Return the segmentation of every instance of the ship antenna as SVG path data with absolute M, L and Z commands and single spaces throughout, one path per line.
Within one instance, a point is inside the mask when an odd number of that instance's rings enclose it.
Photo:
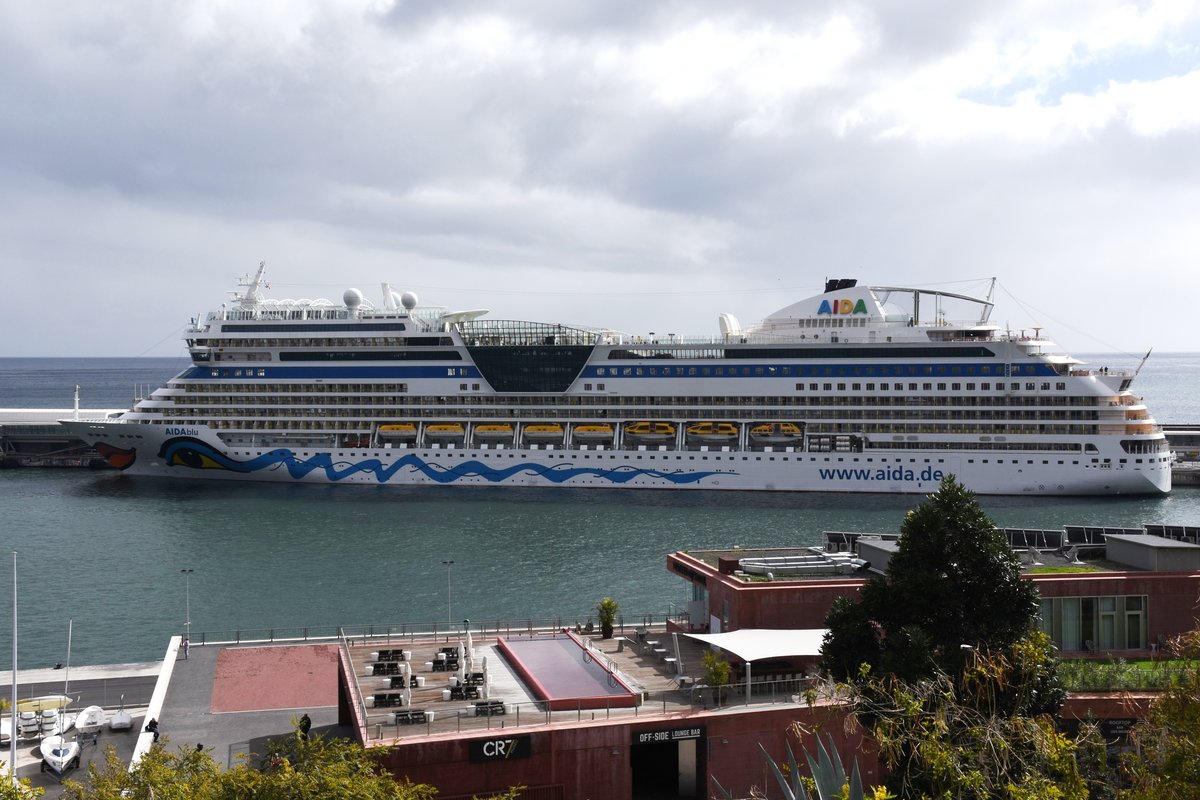
M 983 305 L 980 314 L 980 324 L 984 324 L 989 320 L 991 311 L 994 307 L 994 303 L 993 299 L 996 282 L 996 278 L 992 277 L 990 281 L 989 288 Z
M 245 291 L 236 297 L 241 307 L 246 308 L 252 307 L 258 305 L 261 301 L 261 296 L 260 287 L 263 283 L 263 277 L 265 273 L 265 261 L 260 261 L 258 268 L 253 278 L 243 278 L 239 280 L 239 286 L 245 287 Z
M 1150 356 L 1152 352 L 1153 348 L 1150 348 L 1139 364 L 1131 380 L 1136 379 L 1142 368 Z

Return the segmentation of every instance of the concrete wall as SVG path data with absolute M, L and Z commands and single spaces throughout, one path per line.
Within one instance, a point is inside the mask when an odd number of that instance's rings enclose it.
M 854 577 L 788 581 L 743 583 L 729 575 L 721 574 L 702 562 L 685 554 L 675 553 L 668 556 L 668 568 L 685 579 L 688 573 L 705 575 L 708 598 L 708 612 L 720 619 L 725 601 L 730 604 L 730 618 L 724 630 L 747 628 L 790 629 L 812 629 L 825 627 L 825 618 L 834 599 L 841 596 L 857 596 L 864 581 Z M 682 572 L 671 567 L 677 563 L 686 567 Z
M 1107 535 L 1107 558 L 1112 561 L 1145 570 L 1169 571 L 1200 570 L 1200 546 L 1151 535 Z
M 558 729 L 511 728 L 493 731 L 493 737 L 529 736 L 531 756 L 488 764 L 470 763 L 470 741 L 490 738 L 478 736 L 458 740 L 418 737 L 394 747 L 381 760 L 397 776 L 437 786 L 443 800 L 502 790 L 518 785 L 529 787 L 527 798 L 631 800 L 634 779 L 633 742 L 638 733 L 693 726 L 702 727 L 705 735 L 695 741 L 698 799 L 714 796 L 717 790 L 713 778 L 737 797 L 749 796 L 751 787 L 766 789 L 770 797 L 778 792 L 759 745 L 778 763 L 786 762 L 787 743 L 803 765 L 802 747 L 815 752 L 815 733 L 831 734 L 847 767 L 857 758 L 865 786 L 877 784 L 881 776 L 874 748 L 857 733 L 848 735 L 842 710 L 835 706 L 793 706 L 738 711 L 735 705 L 721 712 L 608 723 L 599 722 Z M 1131 721 L 1145 717 L 1150 695 L 1072 695 L 1062 709 L 1063 720 Z
M 801 747 L 815 748 L 811 730 L 832 734 L 844 759 L 858 758 L 865 783 L 876 783 L 878 771 L 874 752 L 864 748 L 860 735 L 846 733 L 841 712 L 837 707 L 786 705 L 736 712 L 736 706 L 721 712 L 644 719 L 636 722 L 591 722 L 582 726 L 550 729 L 514 728 L 493 731 L 493 737 L 530 736 L 530 756 L 484 764 L 470 762 L 470 741 L 490 738 L 477 736 L 457 740 L 419 737 L 394 747 L 380 760 L 393 774 L 439 787 L 439 799 L 482 794 L 518 785 L 530 787 L 529 797 L 541 798 L 630 800 L 633 795 L 635 738 L 639 733 L 702 726 L 705 735 L 695 740 L 697 778 L 696 797 L 707 798 L 716 793 L 713 776 L 736 796 L 747 796 L 751 786 L 774 786 L 758 743 L 762 744 L 776 761 L 786 761 L 785 742 L 790 741 L 794 754 L 803 761 Z M 796 723 L 810 733 L 798 739 Z

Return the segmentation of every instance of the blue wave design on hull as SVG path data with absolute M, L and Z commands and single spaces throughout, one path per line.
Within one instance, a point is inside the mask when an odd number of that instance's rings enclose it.
M 414 454 L 406 454 L 387 467 L 380 459 L 372 458 L 357 462 L 334 462 L 331 454 L 323 453 L 305 460 L 297 458 L 292 450 L 285 448 L 276 449 L 252 459 L 241 461 L 232 459 L 201 440 L 186 437 L 167 440 L 159 450 L 159 456 L 167 466 L 180 466 L 195 469 L 215 469 L 247 474 L 284 467 L 291 477 L 298 480 L 317 470 L 323 470 L 328 481 L 337 482 L 361 472 L 373 473 L 378 482 L 386 483 L 402 469 L 414 469 L 437 483 L 448 484 L 467 477 L 481 477 L 492 483 L 500 483 L 522 473 L 534 475 L 558 484 L 580 476 L 589 476 L 603 479 L 615 484 L 624 484 L 638 477 L 663 479 L 677 485 L 694 484 L 714 475 L 727 474 L 714 471 L 677 473 L 623 466 L 612 469 L 589 467 L 575 467 L 568 464 L 553 465 L 521 464 L 499 469 L 475 460 L 467 461 L 449 468 L 427 462 Z

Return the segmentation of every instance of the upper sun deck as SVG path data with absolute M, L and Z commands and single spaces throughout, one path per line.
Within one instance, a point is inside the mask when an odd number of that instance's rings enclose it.
M 393 331 L 389 337 L 426 333 L 458 334 L 465 346 L 616 346 L 645 348 L 645 358 L 687 358 L 688 348 L 758 345 L 844 346 L 858 344 L 903 344 L 1002 343 L 1015 346 L 1020 353 L 1064 366 L 1078 364 L 1034 327 L 1033 333 L 1007 331 L 988 321 L 993 307 L 990 295 L 984 298 L 931 289 L 885 286 L 858 286 L 854 280 L 829 280 L 823 293 L 788 305 L 745 329 L 731 313 L 720 314 L 718 335 L 632 334 L 605 328 L 526 321 L 482 319 L 487 310 L 449 312 L 443 307 L 418 306 L 416 294 L 393 292 L 385 282 L 381 307 L 374 306 L 356 289 L 347 289 L 340 305 L 325 299 L 264 299 L 263 264 L 254 277 L 239 280 L 242 291 L 231 292 L 231 300 L 202 320 L 194 319 L 186 334 L 188 338 L 217 331 L 243 336 L 259 329 L 276 339 L 280 334 L 324 332 L 351 338 L 369 329 Z

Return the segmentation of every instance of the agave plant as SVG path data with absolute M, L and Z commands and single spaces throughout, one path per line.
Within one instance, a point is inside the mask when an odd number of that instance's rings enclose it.
M 805 748 L 804 753 L 815 784 L 815 795 L 810 796 L 802 780 L 790 743 L 785 743 L 788 759 L 788 776 L 782 770 L 760 743 L 760 748 L 775 777 L 786 800 L 865 800 L 866 796 L 863 788 L 857 760 L 853 762 L 851 774 L 847 777 L 832 736 L 827 734 L 829 744 L 828 749 L 817 734 L 817 755 L 815 759 Z M 718 783 L 714 777 L 713 781 L 724 800 L 734 800 L 733 795 Z M 849 793 L 842 794 L 845 787 Z

